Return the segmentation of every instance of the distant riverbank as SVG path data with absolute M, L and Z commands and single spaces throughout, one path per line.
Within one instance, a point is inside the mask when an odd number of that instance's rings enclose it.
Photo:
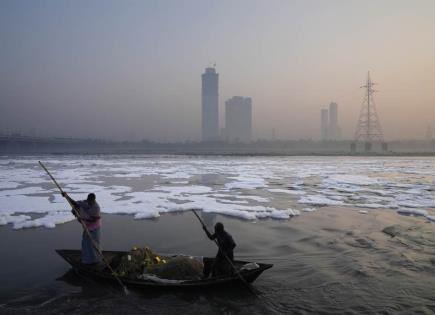
M 84 149 L 66 149 L 64 150 L 21 151 L 16 151 L 4 153 L 0 153 L 0 157 L 12 156 L 32 156 L 37 155 L 58 156 L 85 155 L 83 156 L 100 155 L 106 156 L 115 155 L 121 155 L 125 156 L 132 155 L 153 155 L 157 156 L 161 155 L 176 156 L 201 156 L 256 157 L 305 157 L 303 156 L 312 157 L 435 157 L 435 151 L 421 152 L 416 151 L 404 152 L 357 152 L 353 153 L 347 151 L 329 152 L 322 151 L 318 152 L 308 151 L 293 152 L 283 151 L 242 151 L 244 150 L 227 151 L 215 150 L 217 151 L 203 150 L 188 151 L 178 150 L 122 150 Z
M 373 143 L 372 150 L 368 152 L 364 150 L 364 144 L 360 142 L 353 148 L 354 141 L 350 140 L 332 141 L 304 140 L 259 140 L 247 143 L 209 142 L 178 142 L 170 143 L 147 141 L 115 141 L 92 139 L 46 138 L 19 136 L 0 136 L 0 155 L 13 154 L 155 154 L 188 155 L 220 155 L 263 156 L 336 156 L 350 155 L 355 156 L 435 156 L 435 141 L 408 140 L 400 141 L 390 141 L 383 146 L 379 143 Z

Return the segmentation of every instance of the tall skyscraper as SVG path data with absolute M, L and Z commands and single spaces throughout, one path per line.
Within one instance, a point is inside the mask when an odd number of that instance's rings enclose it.
M 337 103 L 333 102 L 331 102 L 329 106 L 329 119 L 328 138 L 331 140 L 338 140 L 339 133 L 338 130 L 339 130 L 338 125 L 338 107 Z
M 329 120 L 328 113 L 328 109 L 322 109 L 321 112 L 321 140 L 327 140 L 328 138 L 328 130 Z
M 204 74 L 202 74 L 202 141 L 215 141 L 219 139 L 219 99 L 218 95 L 219 85 L 219 76 L 216 72 L 215 68 L 206 68 Z
M 225 102 L 225 139 L 230 142 L 250 142 L 252 137 L 252 102 L 251 98 L 247 98 L 239 96 L 235 96 Z

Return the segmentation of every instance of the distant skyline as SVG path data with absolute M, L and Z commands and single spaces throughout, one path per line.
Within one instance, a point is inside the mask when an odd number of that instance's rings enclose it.
M 18 131 L 46 136 L 131 140 L 180 141 L 201 139 L 201 73 L 215 62 L 219 75 L 219 92 L 220 128 L 224 127 L 224 101 L 235 95 L 248 95 L 256 101 L 253 110 L 253 138 L 271 138 L 274 132 L 277 139 L 319 139 L 319 111 L 332 100 L 339 104 L 339 122 L 343 139 L 353 139 L 364 91 L 358 87 L 364 85 L 366 74 L 370 70 L 373 81 L 379 83 L 374 97 L 386 140 L 402 139 L 424 139 L 428 126 L 435 126 L 435 0 L 327 1 L 302 0 L 288 1 L 110 1 L 1 0 L 0 8 L 0 131 Z

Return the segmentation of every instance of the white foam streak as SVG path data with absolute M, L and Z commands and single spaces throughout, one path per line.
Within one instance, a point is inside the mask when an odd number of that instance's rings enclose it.
M 270 157 L 208 157 L 144 156 L 67 156 L 45 157 L 47 166 L 73 199 L 85 199 L 89 192 L 95 192 L 104 213 L 121 213 L 132 214 L 137 219 L 157 218 L 164 213 L 176 211 L 186 211 L 191 208 L 201 208 L 205 212 L 212 212 L 248 220 L 256 220 L 262 218 L 288 219 L 301 213 L 294 208 L 302 207 L 302 212 L 315 211 L 309 207 L 334 206 L 357 207 L 363 209 L 397 209 L 404 214 L 424 217 L 431 221 L 435 207 L 435 158 L 410 159 L 400 158 Z M 0 157 L 0 225 L 12 224 L 16 229 L 41 226 L 50 228 L 73 219 L 69 211 L 69 206 L 61 196 L 49 178 L 38 165 L 39 157 Z

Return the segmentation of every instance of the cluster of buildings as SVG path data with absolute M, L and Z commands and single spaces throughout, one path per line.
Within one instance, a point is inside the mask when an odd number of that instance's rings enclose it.
M 225 102 L 225 124 L 223 128 L 220 128 L 219 119 L 219 75 L 214 67 L 208 67 L 202 75 L 201 103 L 202 107 L 202 125 L 201 140 L 204 142 L 216 141 L 235 142 L 241 142 L 246 143 L 252 141 L 252 101 L 251 97 L 234 96 Z M 332 101 L 327 108 L 321 109 L 321 140 L 341 140 L 341 130 L 338 124 L 338 104 Z
M 338 124 L 338 105 L 334 102 L 329 103 L 329 108 L 321 109 L 321 140 L 340 140 L 341 136 L 341 130 Z
M 202 141 L 206 142 L 211 141 L 242 142 L 250 142 L 252 139 L 252 99 L 248 97 L 236 96 L 229 99 L 225 102 L 225 127 L 220 130 L 219 125 L 219 75 L 214 67 L 205 68 L 205 73 L 202 74 Z

